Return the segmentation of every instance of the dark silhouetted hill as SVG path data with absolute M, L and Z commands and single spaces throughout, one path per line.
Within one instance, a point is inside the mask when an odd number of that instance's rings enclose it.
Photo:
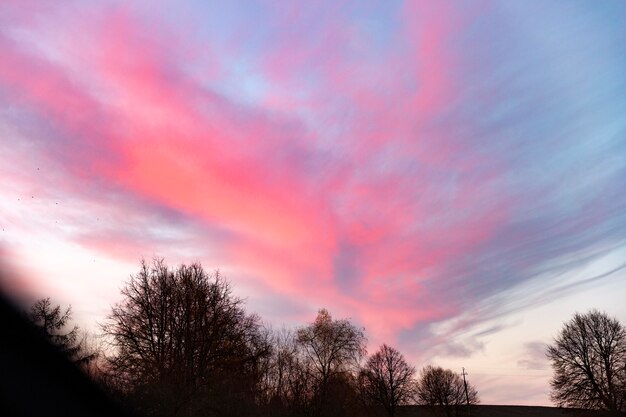
M 0 328 L 2 332 L 0 339 L 0 416 L 31 417 L 56 417 L 75 416 L 102 417 L 107 416 L 126 417 L 131 416 L 89 379 L 60 351 L 46 340 L 38 329 L 23 316 L 15 306 L 0 293 Z

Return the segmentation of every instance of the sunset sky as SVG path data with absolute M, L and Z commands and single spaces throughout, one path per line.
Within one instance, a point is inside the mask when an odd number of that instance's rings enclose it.
M 626 2 L 616 1 L 270 1 L 62 1 L 2 0 L 0 10 L 0 256 L 12 273 L 0 285 L 22 301 L 50 295 L 55 303 L 71 304 L 78 324 L 94 331 L 120 296 L 118 291 L 143 258 L 164 257 L 170 265 L 199 260 L 207 270 L 219 269 L 231 282 L 237 295 L 247 298 L 247 308 L 274 326 L 293 326 L 312 321 L 321 306 L 366 328 L 371 353 L 383 342 L 398 348 L 418 369 L 431 362 L 458 371 L 465 367 L 484 404 L 550 404 L 545 346 L 574 312 L 596 307 L 626 322 Z

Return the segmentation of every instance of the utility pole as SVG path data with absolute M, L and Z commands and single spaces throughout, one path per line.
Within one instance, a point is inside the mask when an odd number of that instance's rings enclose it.
M 470 404 L 469 400 L 467 384 L 466 379 L 466 375 L 469 375 L 465 372 L 465 368 L 463 366 L 462 371 L 462 373 L 464 385 L 466 399 L 467 405 L 467 409 L 468 417 L 470 417 Z

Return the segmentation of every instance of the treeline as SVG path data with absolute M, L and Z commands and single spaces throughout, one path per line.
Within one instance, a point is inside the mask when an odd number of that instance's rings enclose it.
M 122 291 L 123 300 L 114 306 L 101 328 L 103 345 L 97 346 L 78 336 L 78 328 L 66 331 L 71 311 L 52 306 L 48 299 L 38 301 L 31 309 L 30 318 L 55 345 L 122 403 L 146 416 L 308 416 L 315 417 L 396 415 L 399 406 L 410 404 L 432 405 L 449 416 L 456 414 L 462 405 L 479 403 L 477 390 L 452 371 L 428 365 L 419 375 L 398 350 L 385 344 L 367 358 L 365 331 L 346 319 L 334 319 L 326 309 L 321 309 L 314 321 L 293 330 L 274 330 L 263 324 L 259 316 L 246 312 L 243 300 L 234 296 L 229 283 L 217 273 L 207 273 L 200 264 L 182 265 L 173 269 L 158 259 L 150 263 L 142 262 L 139 272 L 131 276 Z

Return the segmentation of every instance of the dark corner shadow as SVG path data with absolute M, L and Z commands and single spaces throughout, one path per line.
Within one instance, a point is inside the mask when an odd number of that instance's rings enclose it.
M 7 298 L 0 292 L 0 416 L 48 417 L 63 416 L 132 416 L 133 414 L 122 408 L 50 344 Z

